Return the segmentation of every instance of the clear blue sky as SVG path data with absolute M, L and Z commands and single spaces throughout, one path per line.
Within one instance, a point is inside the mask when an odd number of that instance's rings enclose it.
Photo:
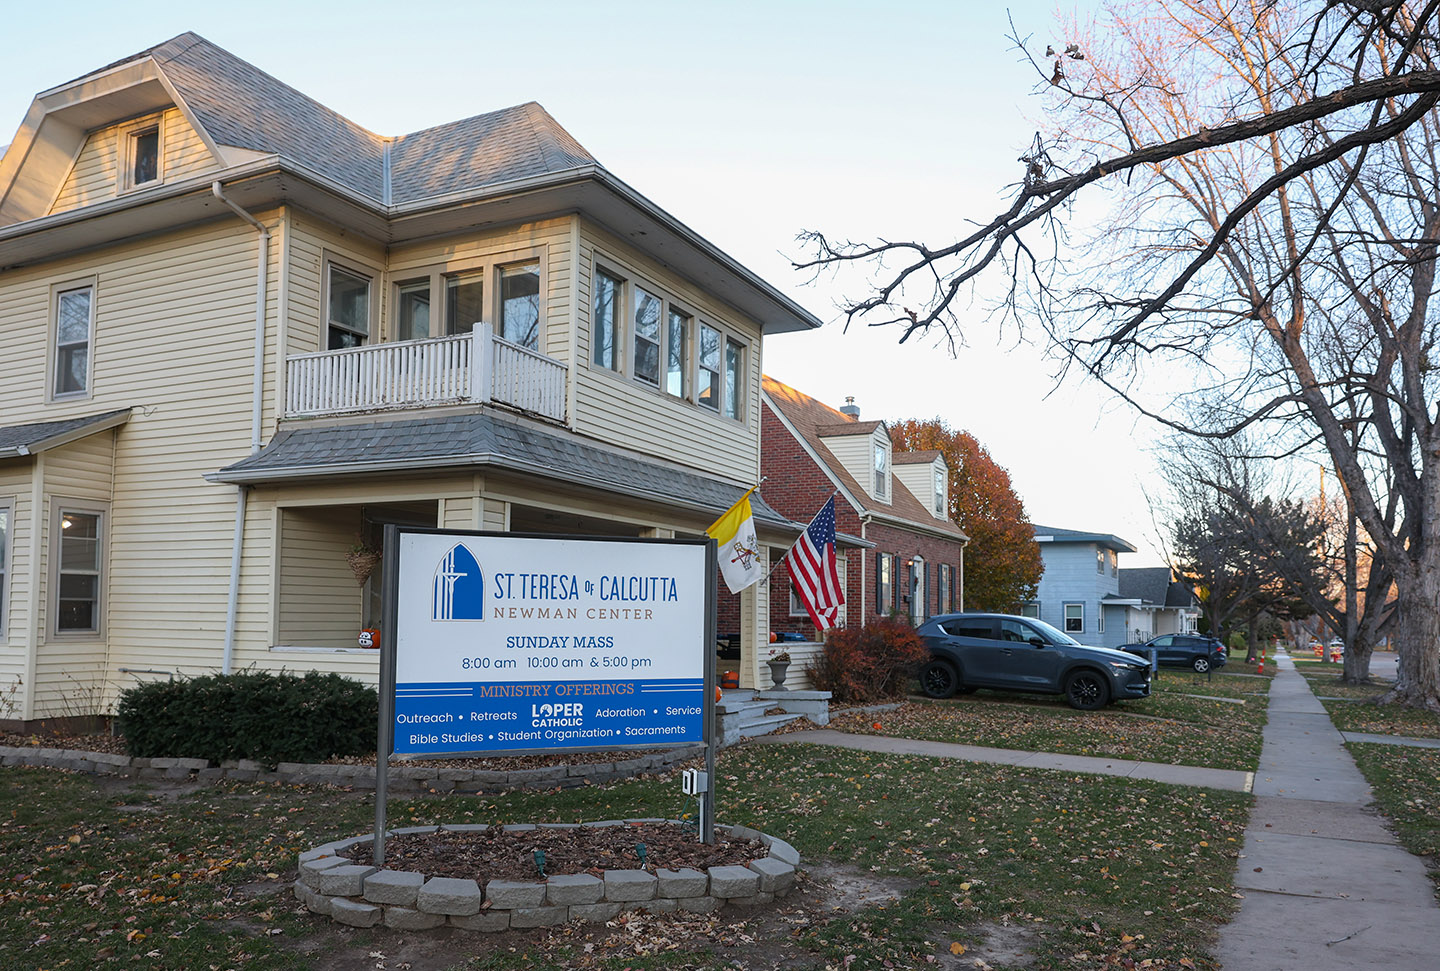
M 392 136 L 528 100 L 537 100 L 608 168 L 828 322 L 844 289 L 829 279 L 812 285 L 789 267 L 802 228 L 856 239 L 878 235 L 947 243 L 966 220 L 989 218 L 1021 168 L 1016 160 L 1035 128 L 1034 76 L 1006 39 L 1007 7 L 988 2 L 873 3 L 837 2 L 642 3 L 275 2 L 126 8 L 84 1 L 64 3 L 64 30 L 56 30 L 53 5 L 3 3 L 10 43 L 0 64 L 0 144 L 9 140 L 35 93 L 190 29 L 372 130 Z M 1052 382 L 1053 363 L 989 320 L 982 300 L 967 315 L 967 343 L 955 358 L 929 340 L 898 347 L 891 331 L 840 331 L 839 325 L 766 343 L 766 372 L 836 407 L 854 394 L 865 418 L 944 417 L 952 426 L 970 430 L 1008 470 L 1034 521 L 1047 525 L 1117 533 L 1141 548 L 1123 566 L 1158 564 L 1142 485 L 1151 488 L 1150 428 L 1093 385 Z M 1058 38 L 1053 5 L 1018 1 L 1007 8 L 1038 53 Z

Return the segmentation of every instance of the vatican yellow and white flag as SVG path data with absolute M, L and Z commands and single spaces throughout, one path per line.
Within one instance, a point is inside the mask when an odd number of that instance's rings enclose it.
M 717 553 L 719 568 L 731 592 L 738 593 L 761 579 L 764 574 L 749 498 L 754 489 L 751 489 L 733 506 L 705 531 L 717 541 Z

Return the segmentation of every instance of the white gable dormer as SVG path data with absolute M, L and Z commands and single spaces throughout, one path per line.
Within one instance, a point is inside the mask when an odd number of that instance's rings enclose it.
M 908 453 L 903 452 L 894 456 L 894 474 L 926 509 L 938 520 L 949 520 L 948 498 L 949 486 L 949 471 L 942 455 L 934 450 Z
M 888 430 L 882 421 L 860 422 L 854 420 L 816 428 L 821 440 L 848 473 L 871 498 L 883 503 L 892 503 L 892 449 Z

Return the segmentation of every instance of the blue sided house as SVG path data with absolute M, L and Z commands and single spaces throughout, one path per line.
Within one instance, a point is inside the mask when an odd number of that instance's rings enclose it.
M 1193 630 L 1198 611 L 1193 591 L 1185 584 L 1176 580 L 1168 567 L 1125 569 L 1118 567 L 1118 554 L 1136 552 L 1136 547 L 1114 534 L 1064 529 L 1034 525 L 1035 541 L 1039 544 L 1044 566 L 1036 600 L 1019 605 L 1017 613 L 1043 620 L 1087 645 L 1110 647 L 1146 640 L 1155 635 Z

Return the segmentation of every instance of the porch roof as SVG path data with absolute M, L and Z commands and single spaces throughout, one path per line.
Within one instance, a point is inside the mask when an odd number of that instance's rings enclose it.
M 430 470 L 489 467 L 641 498 L 673 506 L 711 511 L 717 516 L 739 500 L 745 488 L 677 467 L 488 412 L 450 414 L 425 418 L 344 424 L 299 423 L 282 428 L 260 452 L 206 476 L 209 481 L 239 484 L 256 484 L 372 472 L 417 472 Z M 797 534 L 805 528 L 773 510 L 758 493 L 750 495 L 755 523 Z
M 126 423 L 130 415 L 130 409 L 126 408 L 91 416 L 53 421 L 0 427 L 0 458 L 24 456 L 63 445 L 87 436 Z

